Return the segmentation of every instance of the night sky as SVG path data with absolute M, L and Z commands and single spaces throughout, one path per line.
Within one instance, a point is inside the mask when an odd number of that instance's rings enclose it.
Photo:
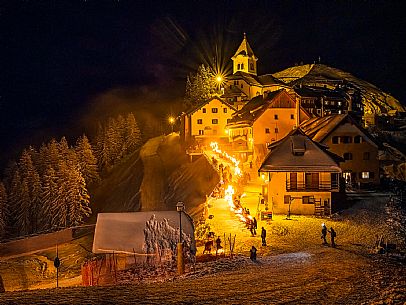
M 142 102 L 152 105 L 159 100 L 169 105 L 183 97 L 186 75 L 195 70 L 200 63 L 219 63 L 225 68 L 231 69 L 231 58 L 245 33 L 257 57 L 259 74 L 272 73 L 300 63 L 312 63 L 320 58 L 322 63 L 341 69 L 376 85 L 405 103 L 406 95 L 404 75 L 406 71 L 405 48 L 406 26 L 402 1 L 72 1 L 24 1 L 12 0 L 1 3 L 1 50 L 2 70 L 0 106 L 0 164 L 22 148 L 30 144 L 38 145 L 50 137 L 79 136 L 84 130 L 80 118 L 99 107 L 93 102 L 97 96 L 115 88 L 128 88 L 131 92 L 131 99 L 134 104 Z

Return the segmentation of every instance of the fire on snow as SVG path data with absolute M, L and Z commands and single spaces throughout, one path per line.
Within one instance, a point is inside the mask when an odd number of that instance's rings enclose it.
M 241 205 L 239 199 L 237 202 L 234 198 L 235 190 L 233 186 L 230 183 L 225 189 L 224 194 L 224 198 L 227 202 L 231 211 L 235 213 L 239 220 L 245 223 L 249 223 L 253 220 L 252 216 L 246 213 Z M 220 157 L 225 159 L 232 163 L 234 167 L 234 174 L 237 178 L 242 176 L 242 172 L 239 167 L 240 161 L 234 157 L 225 152 L 220 149 L 217 142 L 211 142 L 210 145 L 213 151 L 219 155 Z M 241 198 L 246 195 L 242 193 Z

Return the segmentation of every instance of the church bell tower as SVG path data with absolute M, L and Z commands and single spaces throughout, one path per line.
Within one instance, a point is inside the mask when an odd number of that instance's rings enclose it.
M 244 32 L 244 37 L 242 42 L 233 57 L 231 58 L 233 62 L 233 74 L 234 74 L 239 71 L 247 73 L 254 75 L 257 75 L 257 63 L 256 63 L 258 59 L 254 54 L 247 40 L 246 35 Z

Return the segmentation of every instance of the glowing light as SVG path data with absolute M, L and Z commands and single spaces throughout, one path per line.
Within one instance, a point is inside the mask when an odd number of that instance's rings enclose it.
M 170 124 L 173 124 L 175 122 L 175 118 L 173 117 L 169 117 L 168 121 L 169 121 Z
M 217 75 L 216 77 L 216 81 L 219 83 L 222 83 L 223 81 L 223 77 L 221 75 Z

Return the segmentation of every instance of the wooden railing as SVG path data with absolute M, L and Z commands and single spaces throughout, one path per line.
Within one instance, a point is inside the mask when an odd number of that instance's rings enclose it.
M 289 191 L 338 191 L 339 187 L 338 182 L 323 181 L 319 181 L 318 185 L 312 184 L 305 185 L 307 184 L 303 181 L 300 181 L 292 183 L 290 182 L 292 181 L 288 180 L 286 182 L 286 190 Z

